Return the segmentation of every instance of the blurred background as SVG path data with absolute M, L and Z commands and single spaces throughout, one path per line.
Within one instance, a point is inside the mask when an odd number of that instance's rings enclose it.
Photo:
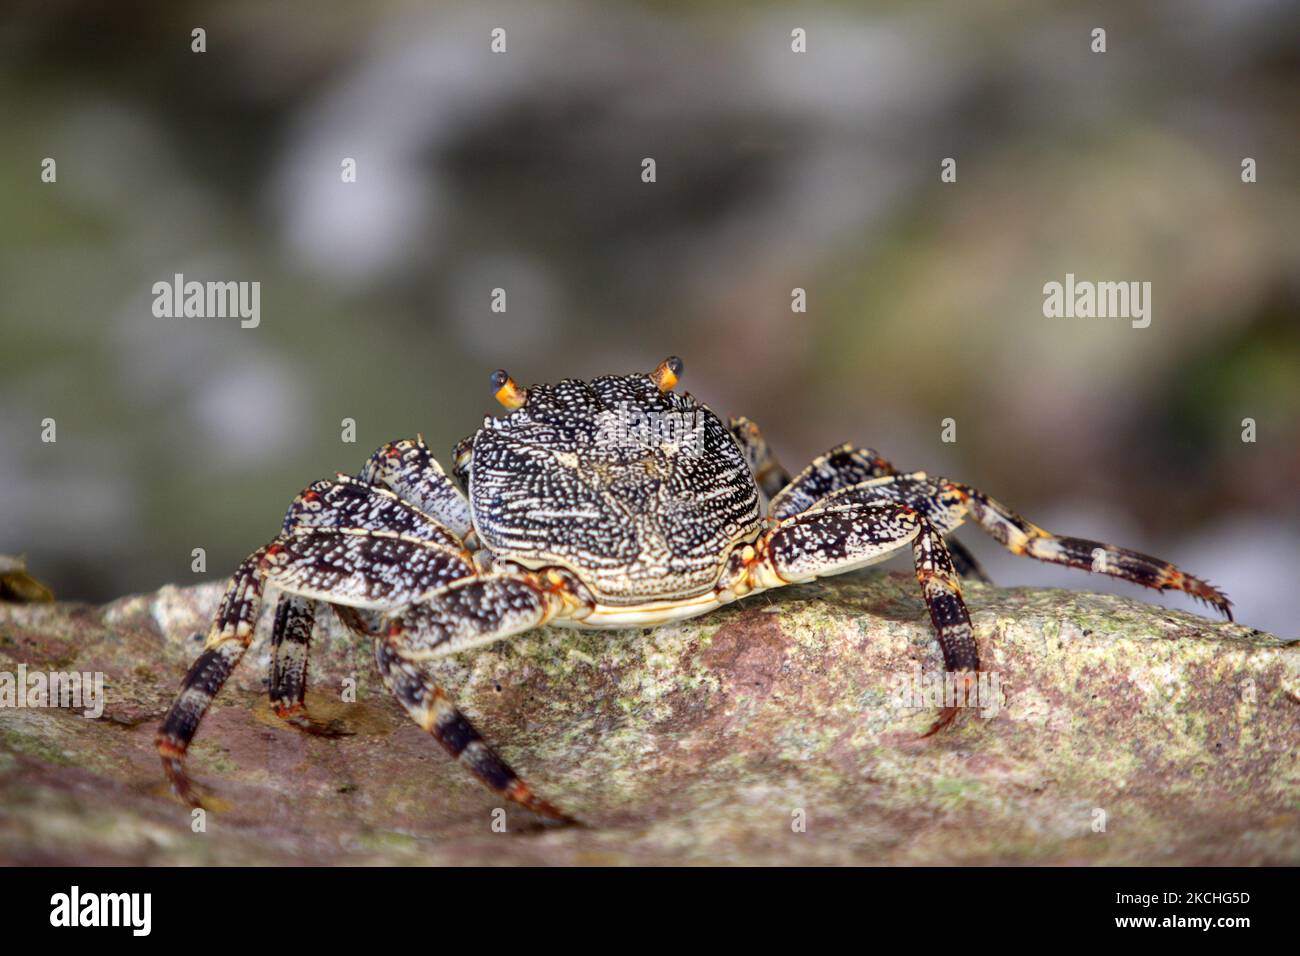
M 61 598 L 94 600 L 222 575 L 275 532 L 289 499 L 311 480 L 357 469 L 375 445 L 420 431 L 441 455 L 493 410 L 487 375 L 500 365 L 525 382 L 649 369 L 671 352 L 686 360 L 685 387 L 721 413 L 755 417 L 790 468 L 845 439 L 874 447 L 900 466 L 968 480 L 1047 528 L 1152 551 L 1227 589 L 1244 623 L 1300 638 L 1294 595 L 1300 556 L 1300 5 L 1266 0 L 1066 3 L 552 3 L 60 2 L 8 6 L 0 26 L 0 553 L 21 554 Z M 1043 285 L 1070 272 L 1081 279 L 1152 282 L 1152 323 L 1043 317 Z M 261 282 L 261 322 L 153 316 L 153 285 L 173 277 Z M 970 529 L 960 534 L 999 582 L 1117 591 L 1189 610 L 1193 603 L 1016 558 Z M 1258 183 L 1241 182 L 1242 157 L 1258 161 Z M 791 53 L 792 29 L 806 29 L 808 53 Z M 957 159 L 957 182 L 939 181 L 943 158 Z M 1107 53 L 1090 52 L 1095 26 L 1107 29 Z M 507 53 L 490 52 L 492 28 L 505 28 Z M 57 159 L 57 183 L 40 181 L 43 158 Z M 641 182 L 642 158 L 657 160 L 657 183 Z M 807 289 L 807 313 L 791 312 L 793 288 Z M 356 419 L 356 444 L 341 441 L 341 419 Z M 205 29 L 207 53 L 190 52 L 193 28 Z M 206 549 L 207 574 L 190 570 L 195 547 Z M 507 312 L 491 311 L 492 289 L 507 290 Z M 41 442 L 44 418 L 56 419 L 57 442 Z M 341 181 L 343 159 L 356 159 L 356 183 Z M 1257 442 L 1241 441 L 1245 417 L 1257 421 Z M 956 442 L 942 441 L 943 419 L 956 420 Z

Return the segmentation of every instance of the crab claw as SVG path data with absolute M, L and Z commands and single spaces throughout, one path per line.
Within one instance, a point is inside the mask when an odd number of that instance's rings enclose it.
M 683 372 L 683 364 L 681 359 L 675 356 L 670 356 L 662 361 L 650 375 L 660 392 L 668 392 L 674 388 Z
M 506 409 L 515 410 L 521 407 L 526 403 L 528 396 L 527 390 L 519 387 L 508 373 L 501 368 L 492 373 L 490 380 L 494 392 L 494 396 Z

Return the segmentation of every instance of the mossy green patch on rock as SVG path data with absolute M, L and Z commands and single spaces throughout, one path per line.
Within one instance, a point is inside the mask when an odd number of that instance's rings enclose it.
M 584 821 L 584 828 L 548 829 L 485 790 L 404 715 L 374 674 L 370 648 L 325 614 L 313 643 L 310 702 L 357 732 L 340 740 L 303 736 L 269 714 L 266 703 L 266 610 L 258 640 L 212 709 L 191 752 L 190 771 L 219 801 L 202 833 L 164 789 L 151 735 L 198 650 L 221 586 L 170 587 L 96 608 L 70 604 L 0 606 L 0 671 L 61 669 L 104 673 L 107 703 L 99 720 L 51 709 L 0 710 L 0 861 L 25 863 L 810 863 L 941 863 L 1247 864 L 1300 862 L 1300 647 L 1259 632 L 1122 598 L 1064 591 L 967 587 L 983 665 L 999 682 L 995 711 L 965 710 L 953 725 L 927 738 L 935 707 L 899 694 L 915 675 L 942 674 L 942 660 L 912 579 L 873 572 L 767 593 L 702 618 L 651 629 L 599 633 L 545 628 L 433 666 L 481 731 L 539 792 Z

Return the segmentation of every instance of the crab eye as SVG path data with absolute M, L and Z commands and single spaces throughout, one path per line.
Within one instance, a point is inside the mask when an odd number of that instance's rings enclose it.
M 651 375 L 653 381 L 661 392 L 671 391 L 677 383 L 683 371 L 683 364 L 680 358 L 671 356 L 661 362 Z
M 518 409 L 526 403 L 528 396 L 527 390 L 519 387 L 506 371 L 499 369 L 492 373 L 490 381 L 496 400 L 506 408 L 512 410 Z

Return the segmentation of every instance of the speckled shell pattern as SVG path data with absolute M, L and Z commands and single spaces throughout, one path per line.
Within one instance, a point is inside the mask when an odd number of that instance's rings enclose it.
M 605 376 L 589 382 L 570 380 L 529 388 L 527 405 L 505 416 L 487 419 L 474 439 L 468 481 L 473 522 L 481 543 L 497 557 L 531 567 L 560 565 L 572 570 L 600 602 L 618 606 L 690 597 L 713 588 L 734 546 L 756 540 L 761 527 L 758 488 L 738 444 L 714 413 L 687 394 L 660 391 L 648 375 Z

